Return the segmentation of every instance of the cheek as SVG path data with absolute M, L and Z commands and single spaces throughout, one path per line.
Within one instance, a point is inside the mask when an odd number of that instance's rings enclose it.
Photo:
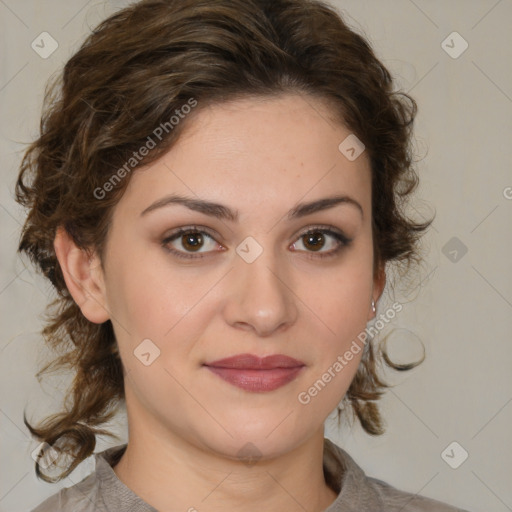
M 334 410 L 346 393 L 357 371 L 364 349 L 364 335 L 367 323 L 372 283 L 371 269 L 351 267 L 351 271 L 337 273 L 336 277 L 325 281 L 324 286 L 325 294 L 317 293 L 309 297 L 315 313 L 307 323 L 309 338 L 314 341 L 311 371 L 297 397 L 298 402 L 305 407 L 303 413 L 311 418 L 318 416 L 322 417 Z
M 340 347 L 349 339 L 355 336 L 366 327 L 371 298 L 373 278 L 371 262 L 360 261 L 351 265 L 342 266 L 330 273 L 325 273 L 314 279 L 308 279 L 304 281 L 304 286 L 299 296 L 306 297 L 305 303 L 311 309 L 312 318 L 318 319 L 318 324 L 327 335 L 322 338 L 329 341 L 330 345 Z
M 146 248 L 140 251 L 132 250 L 128 259 L 121 250 L 111 253 L 111 265 L 108 273 L 107 292 L 107 297 L 109 309 L 115 321 L 126 326 L 127 330 L 134 335 L 145 336 L 152 334 L 159 337 L 163 335 L 181 318 L 185 316 L 193 304 L 200 299 L 203 290 L 190 275 L 177 269 L 173 270 L 165 258 L 165 254 L 159 254 L 157 249 L 151 252 Z
M 125 367 L 136 374 L 144 373 L 144 381 L 148 380 L 158 387 L 158 375 L 163 375 L 167 379 L 168 375 L 156 369 L 166 368 L 181 381 L 186 378 L 189 367 L 182 362 L 196 363 L 201 353 L 191 353 L 219 311 L 219 303 L 212 291 L 222 276 L 215 272 L 200 272 L 196 269 L 174 268 L 166 262 L 154 257 L 149 262 L 149 255 L 148 260 L 144 261 L 134 259 L 129 262 L 120 260 L 110 274 L 110 285 L 109 306 L 116 336 Z M 147 368 L 142 367 L 136 357 L 147 352 L 151 353 L 150 359 L 155 361 Z
M 345 266 L 342 265 L 329 276 L 317 281 L 319 285 L 314 288 L 315 292 L 307 296 L 315 315 L 310 315 L 309 328 L 309 337 L 315 341 L 312 371 L 298 399 L 301 404 L 306 405 L 305 414 L 320 415 L 335 409 L 345 394 L 358 368 L 364 350 L 365 332 L 370 305 L 373 280 L 372 263 L 371 258 L 356 254 Z M 312 328 L 315 322 L 317 329 Z

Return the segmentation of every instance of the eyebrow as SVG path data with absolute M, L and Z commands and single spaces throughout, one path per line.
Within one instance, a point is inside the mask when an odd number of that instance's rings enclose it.
M 221 219 L 238 222 L 239 216 L 239 212 L 221 204 L 199 199 L 196 199 L 178 195 L 169 195 L 156 201 L 142 211 L 140 215 L 143 216 L 151 212 L 161 208 L 176 204 L 184 206 L 191 210 Z M 362 219 L 364 215 L 363 209 L 359 202 L 347 195 L 336 195 L 309 202 L 299 204 L 290 210 L 287 215 L 288 220 L 296 219 L 321 211 L 329 209 L 341 204 L 351 205 L 357 208 L 360 212 Z

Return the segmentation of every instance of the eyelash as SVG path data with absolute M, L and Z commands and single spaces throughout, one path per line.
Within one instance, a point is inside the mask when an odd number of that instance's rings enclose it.
M 205 253 L 186 253 L 169 248 L 168 244 L 183 235 L 194 233 L 205 234 L 215 241 L 215 235 L 205 228 L 200 226 L 191 226 L 178 229 L 162 240 L 162 245 L 165 250 L 180 258 L 187 259 L 203 259 Z M 352 240 L 340 232 L 331 229 L 325 226 L 314 226 L 300 234 L 297 240 L 309 234 L 318 233 L 330 235 L 334 237 L 339 243 L 337 248 L 326 253 L 315 253 L 312 251 L 306 251 L 312 253 L 311 259 L 318 259 L 334 257 L 344 248 L 350 245 Z

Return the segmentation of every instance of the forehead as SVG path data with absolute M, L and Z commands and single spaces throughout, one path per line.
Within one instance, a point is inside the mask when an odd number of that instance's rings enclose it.
M 290 94 L 268 98 L 247 98 L 214 105 L 201 109 L 200 105 L 175 144 L 166 154 L 146 168 L 135 171 L 117 208 L 122 209 L 128 204 L 140 212 L 151 202 L 168 193 L 177 193 L 209 200 L 228 205 L 241 212 L 264 208 L 268 210 L 283 207 L 290 208 L 300 200 L 309 200 L 337 193 L 351 193 L 365 208 L 369 208 L 371 185 L 369 161 L 365 152 L 354 160 L 349 160 L 340 149 L 340 145 L 352 134 L 348 128 L 335 119 L 326 103 L 309 96 Z

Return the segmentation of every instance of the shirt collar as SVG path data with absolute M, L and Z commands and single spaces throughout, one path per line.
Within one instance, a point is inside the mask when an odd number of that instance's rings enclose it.
M 381 498 L 375 489 L 370 483 L 365 473 L 348 453 L 327 438 L 324 438 L 324 457 L 323 462 L 325 478 L 328 483 L 338 495 L 336 499 L 324 512 L 359 512 L 362 510 L 384 510 L 384 504 Z
M 125 444 L 112 447 L 100 453 L 95 454 L 96 468 L 96 472 L 99 484 L 102 488 L 99 493 L 101 495 L 107 510 L 112 511 L 123 510 L 123 512 L 159 512 L 148 504 L 121 481 L 113 470 L 113 466 L 118 462 L 126 450 L 127 444 Z

